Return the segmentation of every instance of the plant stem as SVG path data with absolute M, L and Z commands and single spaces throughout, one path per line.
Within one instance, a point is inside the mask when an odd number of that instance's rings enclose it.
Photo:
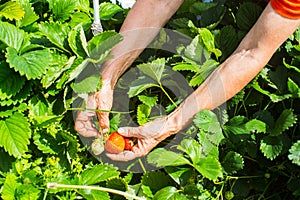
M 159 83 L 159 86 L 164 93 L 176 108 L 179 107 L 177 105 L 169 95 L 163 87 L 161 83 Z
M 130 194 L 129 193 L 118 190 L 102 187 L 97 186 L 93 186 L 77 185 L 73 185 L 61 184 L 53 182 L 49 182 L 51 183 L 47 183 L 47 188 L 55 189 L 58 188 L 63 188 L 76 189 L 93 190 L 97 190 L 112 193 L 126 197 L 131 198 L 138 200 L 145 200 L 145 198 L 140 197 Z

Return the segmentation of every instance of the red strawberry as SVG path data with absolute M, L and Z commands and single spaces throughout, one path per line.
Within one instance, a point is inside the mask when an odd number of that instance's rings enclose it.
M 133 139 L 132 141 L 130 138 L 125 137 L 124 139 L 125 141 L 125 145 L 124 149 L 127 150 L 132 150 L 132 148 L 134 145 Z
M 113 132 L 108 138 L 106 141 L 105 146 L 106 151 L 110 153 L 117 154 L 123 151 L 125 147 L 125 142 L 124 137 L 117 132 Z

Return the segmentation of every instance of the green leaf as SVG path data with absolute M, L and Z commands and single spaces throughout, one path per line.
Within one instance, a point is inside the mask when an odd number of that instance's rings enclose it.
M 221 51 L 215 48 L 214 37 L 212 33 L 206 28 L 199 28 L 198 31 L 205 46 L 208 50 L 210 52 L 214 53 L 217 58 L 221 56 Z
M 11 97 L 11 98 L 3 100 L 0 101 L 0 105 L 2 106 L 6 106 L 15 105 L 21 102 L 25 101 L 30 94 L 32 87 L 32 83 L 30 82 L 25 83 L 26 85 L 26 87 L 23 87 L 20 92 L 19 92 L 14 96 Z
M 1 31 L 0 37 L 0 41 L 4 42 L 7 46 L 12 47 L 18 51 L 19 52 L 22 48 L 27 46 L 30 44 L 29 40 L 30 38 L 28 34 L 22 30 L 17 28 L 17 27 L 9 23 L 0 21 L 0 33 Z
M 49 3 L 49 7 L 53 13 L 54 15 L 55 20 L 58 20 L 62 22 L 68 19 L 74 11 L 76 7 L 76 0 L 59 0 L 61 1 L 53 0 L 47 0 Z
M 73 28 L 69 33 L 68 39 L 69 45 L 72 50 L 76 55 L 84 58 L 85 57 L 88 55 L 87 47 L 87 43 L 83 28 L 81 24 Z
M 68 41 L 67 41 L 70 30 L 69 26 L 67 24 L 63 24 L 52 22 L 43 22 L 45 23 L 40 23 L 39 26 L 40 32 L 44 35 L 55 45 L 61 49 L 67 52 L 69 52 L 68 47 Z M 54 1 L 56 0 L 52 0 Z
M 185 49 L 184 52 L 184 56 L 188 57 L 187 58 L 197 62 L 201 64 L 202 63 L 206 61 L 206 57 L 205 59 L 204 55 L 207 54 L 207 50 L 204 47 L 204 45 L 201 40 L 200 35 L 197 35 L 192 41 Z
M 128 185 L 126 181 L 125 182 L 124 178 L 116 177 L 114 177 L 112 178 L 108 180 L 107 179 L 106 186 L 107 188 L 111 188 L 119 191 L 123 191 L 124 192 L 128 190 Z M 111 199 L 115 199 L 122 198 L 122 196 L 115 194 L 113 194 Z
M 27 200 L 31 199 L 35 200 L 39 199 L 41 191 L 35 186 L 31 184 L 21 184 L 16 190 L 16 195 L 14 195 L 18 197 L 17 199 L 23 200 Z
M 144 75 L 148 76 L 154 80 L 158 83 L 161 83 L 161 80 L 165 65 L 165 59 L 163 58 L 152 61 L 153 62 L 148 63 L 144 63 L 137 66 L 139 70 L 141 70 L 142 71 Z
M 243 169 L 244 165 L 244 160 L 242 156 L 238 153 L 233 151 L 229 151 L 225 156 L 222 162 L 222 165 L 226 173 L 229 175 L 236 173 L 239 170 Z
M 16 199 L 15 194 L 16 189 L 22 184 L 17 181 L 17 177 L 13 174 L 11 174 L 11 173 L 7 175 L 2 189 L 1 194 L 2 199 L 9 200 L 14 200 Z
M 300 98 L 300 89 L 298 85 L 290 78 L 288 78 L 288 82 L 287 82 L 289 93 L 290 91 L 293 96 L 293 98 Z
M 119 6 L 115 4 L 108 2 L 104 2 L 100 4 L 100 16 L 101 20 L 111 20 L 116 13 L 117 15 L 117 13 L 122 11 L 123 9 Z
M 159 190 L 167 186 L 173 185 L 172 184 L 172 180 L 169 176 L 164 173 L 160 171 L 150 171 L 146 173 L 142 176 L 142 178 L 141 183 L 145 186 L 151 187 L 150 188 L 153 194 L 154 194 Z
M 88 40 L 87 49 L 89 53 L 89 57 L 93 60 L 95 60 L 95 64 L 96 63 L 100 64 L 100 62 L 103 62 L 105 58 L 107 59 L 109 52 L 112 48 L 122 40 L 122 36 L 119 34 L 115 32 L 111 31 L 105 31 L 95 36 L 89 41 Z
M 225 6 L 214 6 L 206 10 L 201 14 L 201 18 L 200 23 L 201 27 L 206 27 L 210 29 L 214 29 L 222 20 L 223 19 L 226 12 L 226 10 Z M 207 3 L 206 1 L 205 3 Z
M 15 95 L 21 90 L 25 83 L 25 78 L 21 76 L 8 67 L 8 64 L 4 62 L 0 62 L 0 100 L 6 99 L 11 97 Z
M 137 120 L 139 125 L 141 125 L 146 123 L 150 120 L 149 119 L 148 117 L 150 116 L 151 111 L 151 107 L 148 107 L 150 106 L 144 104 L 140 104 L 139 106 L 138 104 L 137 111 Z
M 176 166 L 168 166 L 170 167 L 165 167 L 164 169 L 173 180 L 178 184 L 184 186 L 182 185 L 186 185 L 195 174 L 194 170 L 190 167 Z
M 294 122 L 295 124 L 297 120 L 297 117 L 293 112 L 291 109 L 285 109 L 281 114 L 277 120 L 276 120 L 274 128 L 271 131 L 271 135 L 274 136 L 279 135 L 284 131 L 293 126 Z
M 10 20 L 17 19 L 15 20 L 19 20 L 23 17 L 25 13 L 24 9 L 20 4 L 19 2 L 10 1 L 5 3 L 1 5 L 0 6 L 0 16 L 3 16 Z
M 150 107 L 152 107 L 156 105 L 158 100 L 158 97 L 156 96 L 150 96 L 142 95 L 138 95 L 139 100 L 144 104 Z
M 204 130 L 207 134 L 206 134 L 209 141 L 216 145 L 220 145 L 219 144 L 224 137 L 222 133 L 222 130 L 220 124 L 216 115 L 214 112 L 207 110 L 201 110 L 194 118 L 194 120 L 193 120 L 196 126 L 200 129 Z
M 257 20 L 260 15 L 262 11 L 261 7 L 253 3 L 249 2 L 246 2 L 242 4 L 238 10 L 236 17 L 237 24 L 238 28 L 245 31 L 249 31 Z
M 225 124 L 225 125 L 223 129 L 232 133 L 236 135 L 245 134 L 250 134 L 250 131 L 247 129 L 246 124 L 247 118 L 243 116 L 236 116 L 232 118 Z
M 100 77 L 101 76 L 97 74 L 93 74 L 95 75 L 90 76 L 79 82 L 76 82 L 74 83 L 72 89 L 73 87 L 74 92 L 81 94 L 90 93 L 90 92 L 94 92 L 98 91 L 101 87 L 102 85 L 102 81 Z
M 186 139 L 182 140 L 180 144 L 177 148 L 182 151 L 186 153 L 191 159 L 193 163 L 194 164 L 199 162 L 203 156 L 202 151 L 202 147 L 195 139 L 189 138 L 191 139 Z
M 22 75 L 24 75 L 29 79 L 34 79 L 41 78 L 43 74 L 45 74 L 46 71 L 52 58 L 50 53 L 48 49 L 31 51 L 30 52 L 22 54 L 23 55 L 18 55 L 18 53 L 14 48 L 8 47 L 6 56 L 11 68 L 13 68 L 17 71 Z
M 4 120 L 0 120 L 0 146 L 4 147 L 4 149 L 10 154 L 8 155 L 12 155 L 17 158 L 20 158 L 28 149 L 29 140 L 31 136 L 31 132 L 30 125 L 27 121 L 27 119 L 20 113 L 15 113 L 10 117 Z
M 31 3 L 27 2 L 22 2 L 22 6 L 24 7 L 25 11 L 24 17 L 18 21 L 18 26 L 20 27 L 24 27 L 29 25 L 35 22 L 35 21 L 39 19 L 39 17 L 34 11 L 33 6 L 32 8 Z
M 101 191 L 97 190 L 78 190 L 78 191 L 82 196 L 84 199 L 89 200 L 101 200 L 99 199 L 104 200 L 109 200 L 111 199 L 108 193 L 106 192 Z
M 110 178 L 119 176 L 120 172 L 114 167 L 110 165 L 104 164 L 97 164 L 99 165 L 95 165 L 91 168 L 89 168 L 83 171 L 79 176 L 79 184 L 86 185 L 91 185 L 104 181 L 108 180 Z
M 23 112 L 28 109 L 27 104 L 25 103 L 21 103 L 20 105 L 16 106 L 14 106 L 10 109 L 5 109 L 3 106 L 0 110 L 0 118 L 8 117 L 12 115 L 13 113 L 17 111 L 19 112 Z M 2 109 L 3 107 L 5 111 L 1 111 Z
M 178 199 L 183 200 L 187 200 L 188 198 L 184 195 L 178 192 L 182 192 L 173 186 L 169 186 L 167 187 L 166 187 L 160 190 L 154 195 L 153 200 L 166 200 L 166 199 L 170 200 L 174 200 Z
M 261 141 L 260 148 L 261 152 L 269 159 L 272 160 L 278 156 L 281 152 L 283 147 L 283 144 L 281 140 L 277 137 L 269 136 L 265 136 Z
M 159 87 L 154 80 L 146 76 L 142 76 L 137 79 L 133 81 L 132 82 L 129 89 L 128 94 L 130 98 L 136 96 L 145 90 L 152 87 Z
M 212 73 L 214 69 L 216 69 L 219 63 L 214 60 L 210 59 L 208 59 L 198 68 L 200 68 L 198 72 L 192 78 L 189 83 L 191 87 L 198 86 Z
M 230 25 L 227 25 L 221 29 L 219 34 L 216 37 L 216 42 L 219 49 L 221 50 L 222 54 L 221 60 L 225 60 L 228 56 L 232 54 L 233 52 L 237 47 L 239 42 L 238 37 L 238 36 L 234 27 Z
M 262 133 L 266 133 L 267 129 L 267 127 L 266 123 L 257 119 L 253 119 L 249 121 L 245 124 L 245 125 L 248 131 L 249 130 L 251 132 Z
M 199 65 L 188 63 L 180 63 L 176 64 L 173 68 L 173 70 L 180 71 L 189 71 L 194 72 L 196 73 L 200 71 L 199 69 Z
M 288 157 L 292 162 L 293 163 L 298 165 L 299 167 L 300 165 L 300 140 L 299 140 L 293 144 L 289 150 L 290 155 L 289 153 Z
M 181 154 L 176 153 L 172 151 L 169 151 L 165 149 L 162 148 L 158 148 L 154 150 L 147 156 L 147 161 L 151 164 L 153 164 L 157 166 L 157 167 L 174 166 L 178 166 L 182 165 L 191 164 L 189 160 L 188 160 Z
M 220 163 L 216 158 L 212 157 L 204 157 L 199 160 L 199 162 L 194 165 L 195 169 L 203 176 L 211 180 L 217 180 L 218 178 L 223 176 L 221 164 Z
M 90 12 L 90 4 L 89 0 L 77 0 L 76 3 L 76 8 L 81 11 L 88 13 Z

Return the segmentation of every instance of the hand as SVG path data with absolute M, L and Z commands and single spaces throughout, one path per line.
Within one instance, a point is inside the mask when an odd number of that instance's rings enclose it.
M 147 155 L 155 146 L 168 137 L 173 134 L 177 133 L 180 130 L 176 129 L 167 116 L 163 118 L 159 118 L 138 127 L 123 127 L 118 130 L 119 133 L 125 137 L 133 137 L 137 138 L 137 143 L 133 147 L 131 151 L 124 151 L 118 154 L 106 154 L 110 159 L 118 161 L 127 161 L 132 160 L 139 157 Z
M 75 123 L 75 130 L 81 135 L 85 137 L 99 137 L 101 136 L 99 132 L 95 127 L 95 126 L 92 121 L 93 117 L 97 115 L 98 119 L 98 121 L 101 131 L 103 134 L 109 131 L 109 112 L 107 111 L 111 110 L 113 99 L 113 90 L 109 82 L 104 82 L 103 80 L 103 84 L 100 90 L 95 93 L 89 95 L 86 101 L 86 108 L 89 109 L 105 110 L 108 112 L 97 112 L 89 110 L 78 111 Z

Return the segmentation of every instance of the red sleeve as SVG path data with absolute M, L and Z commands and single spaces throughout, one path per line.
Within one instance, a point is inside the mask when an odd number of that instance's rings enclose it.
M 284 17 L 292 19 L 300 19 L 300 0 L 271 0 L 271 5 L 275 11 Z

